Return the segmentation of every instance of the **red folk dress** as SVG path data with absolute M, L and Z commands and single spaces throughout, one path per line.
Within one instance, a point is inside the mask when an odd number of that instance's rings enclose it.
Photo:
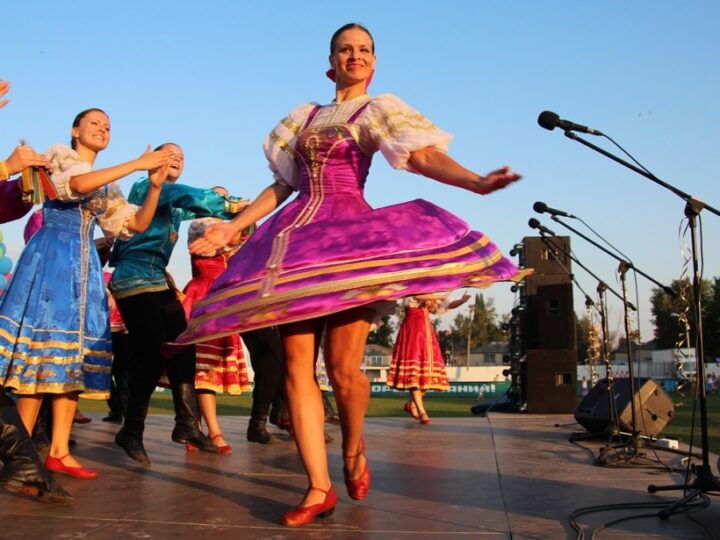
M 446 391 L 450 388 L 442 354 L 437 337 L 429 317 L 429 309 L 413 298 L 405 300 L 405 315 L 399 329 L 393 352 L 393 356 L 388 376 L 387 386 L 399 390 L 418 389 L 422 391 L 429 390 Z
M 233 395 L 238 395 L 251 390 L 240 334 L 232 334 L 227 336 L 215 338 L 196 345 L 196 366 L 195 385 L 196 389 L 205 390 Z M 191 256 L 192 278 L 184 289 L 183 306 L 188 317 L 195 302 L 205 297 L 212 283 L 227 268 L 228 260 L 236 250 L 232 250 L 211 256 L 203 256 L 195 255 Z M 191 232 L 196 222 L 207 222 L 210 218 L 193 221 Z

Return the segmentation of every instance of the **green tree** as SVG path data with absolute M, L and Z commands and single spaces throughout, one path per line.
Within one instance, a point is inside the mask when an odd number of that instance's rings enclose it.
M 687 345 L 686 340 L 690 340 L 689 346 L 694 346 L 695 342 L 692 337 L 697 327 L 696 323 L 692 285 L 688 279 L 672 281 L 671 288 L 676 294 L 674 297 L 659 288 L 653 288 L 651 298 L 651 310 L 653 317 L 655 341 L 659 349 L 670 349 L 680 345 Z M 718 292 L 712 290 L 717 287 L 717 278 L 714 284 L 707 280 L 702 280 L 701 287 L 701 296 L 703 308 L 704 343 L 712 343 L 708 338 L 708 324 L 716 309 L 712 304 Z M 706 346 L 705 353 L 711 353 Z
M 390 348 L 392 348 L 394 344 L 393 337 L 396 329 L 389 314 L 381 317 L 382 324 L 374 331 L 370 332 L 367 342 L 369 344 L 375 344 Z
M 585 315 L 579 319 L 575 313 L 576 321 L 576 332 L 577 354 L 577 360 L 578 364 L 588 364 L 588 346 L 590 342 L 590 334 L 593 330 L 593 325 L 591 320 Z
M 439 330 L 435 326 L 440 348 L 442 352 L 446 365 L 455 365 L 456 362 L 455 357 L 457 353 L 456 349 L 458 341 L 457 336 L 453 329 Z
M 463 345 L 467 346 L 468 335 L 470 335 L 471 343 L 471 347 L 486 345 L 490 342 L 497 341 L 502 339 L 503 331 L 498 326 L 496 322 L 497 317 L 493 299 L 485 300 L 482 294 L 478 293 L 475 296 L 474 303 L 469 306 L 469 312 L 464 313 L 460 313 L 455 317 L 452 330 L 462 337 Z

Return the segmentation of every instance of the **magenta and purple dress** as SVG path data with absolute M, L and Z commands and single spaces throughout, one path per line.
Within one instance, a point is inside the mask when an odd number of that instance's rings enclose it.
M 451 136 L 435 127 L 429 120 L 396 97 L 388 94 L 372 98 L 366 95 L 340 103 L 323 106 L 308 104 L 298 107 L 272 131 L 263 145 L 276 181 L 300 191 L 296 198 L 265 221 L 229 262 L 227 270 L 218 277 L 205 298 L 195 303 L 187 329 L 177 341 L 189 343 L 248 330 L 316 318 L 362 306 L 368 306 L 413 295 L 471 287 L 485 287 L 497 281 L 522 279 L 517 269 L 483 233 L 471 230 L 462 219 L 423 199 L 373 209 L 362 196 L 374 152 L 381 151 L 393 167 L 410 170 L 409 160 L 411 152 L 431 146 L 445 152 Z

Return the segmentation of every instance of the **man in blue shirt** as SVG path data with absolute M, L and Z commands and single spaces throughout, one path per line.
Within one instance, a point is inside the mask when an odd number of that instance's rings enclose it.
M 150 464 L 143 442 L 144 425 L 151 396 L 159 381 L 163 368 L 167 371 L 171 386 L 176 417 L 171 440 L 182 444 L 191 445 L 206 451 L 217 452 L 217 447 L 199 428 L 200 417 L 194 385 L 195 365 L 195 350 L 193 346 L 183 348 L 168 362 L 161 352 L 163 343 L 174 341 L 186 326 L 185 314 L 172 280 L 165 270 L 178 237 L 179 226 L 182 221 L 211 216 L 226 219 L 231 218 L 249 203 L 245 200 L 222 196 L 210 189 L 201 189 L 175 183 L 181 174 L 184 166 L 184 156 L 179 146 L 168 142 L 159 148 L 171 147 L 175 152 L 175 158 L 170 164 L 170 173 L 161 193 L 156 213 L 148 229 L 126 241 L 115 242 L 109 265 L 115 268 L 109 285 L 129 333 L 131 356 L 127 410 L 123 426 L 115 437 L 115 442 L 133 459 L 144 465 Z M 131 204 L 141 204 L 147 194 L 149 182 L 147 178 L 135 182 L 127 199 Z

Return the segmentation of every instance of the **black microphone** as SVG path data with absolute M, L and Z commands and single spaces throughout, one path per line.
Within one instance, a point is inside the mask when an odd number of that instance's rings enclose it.
M 564 211 L 548 207 L 544 202 L 538 201 L 534 203 L 533 208 L 537 213 L 544 213 L 546 212 L 554 216 L 560 216 L 570 218 L 575 218 L 577 217 Z
M 566 120 L 560 118 L 556 113 L 549 111 L 543 111 L 538 118 L 538 124 L 542 127 L 548 130 L 553 130 L 557 127 L 559 127 L 565 131 L 576 131 L 599 136 L 603 136 L 603 133 L 592 128 Z
M 553 236 L 559 236 L 555 232 L 540 224 L 539 220 L 532 218 L 528 221 L 528 225 L 532 228 L 537 229 L 541 232 Z

